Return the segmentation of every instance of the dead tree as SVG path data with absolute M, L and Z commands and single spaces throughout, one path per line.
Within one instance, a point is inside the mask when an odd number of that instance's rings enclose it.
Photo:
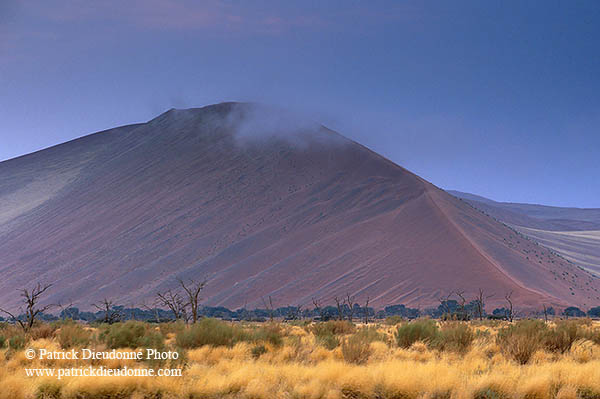
M 136 319 L 136 308 L 135 303 L 130 303 L 129 306 L 129 315 L 130 319 L 135 321 Z
M 295 314 L 294 316 L 296 320 L 301 320 L 303 319 L 303 315 L 302 310 L 303 305 L 298 305 L 295 310 Z
M 159 311 L 155 303 L 152 308 L 145 303 L 145 301 L 141 303 L 140 306 L 150 312 L 154 313 L 154 316 L 157 324 L 161 322 Z
M 353 321 L 354 307 L 355 301 L 354 303 L 355 297 L 353 296 L 351 297 L 349 293 L 348 293 L 344 301 L 348 305 L 349 309 L 348 316 L 348 320 L 352 323 Z
M 341 301 L 337 296 L 333 298 L 336 304 L 338 312 L 338 318 L 341 322 L 343 319 L 343 314 L 344 316 L 343 307 L 343 301 Z
M 156 300 L 159 306 L 164 306 L 168 308 L 173 314 L 176 321 L 184 318 L 186 308 L 186 304 L 183 298 L 179 292 L 175 292 L 171 290 L 169 290 L 162 293 L 156 293 Z
M 320 301 L 314 298 L 312 298 L 312 302 L 315 308 L 319 314 L 320 320 L 323 321 L 324 319 L 324 314 L 322 309 L 322 305 Z
M 271 296 L 268 296 L 268 303 L 266 302 L 264 298 L 261 297 L 263 304 L 268 312 L 269 314 L 270 323 L 271 322 L 273 322 L 274 316 L 274 309 Z
M 19 324 L 25 332 L 29 332 L 33 326 L 37 317 L 42 313 L 55 306 L 51 304 L 39 307 L 39 302 L 42 296 L 52 285 L 48 284 L 43 285 L 38 282 L 36 286 L 29 290 L 25 289 L 19 290 L 25 306 L 25 319 L 16 317 L 10 312 L 4 309 L 0 308 L 0 311 L 10 316 L 12 320 Z
M 367 297 L 365 306 L 364 308 L 365 324 L 368 324 L 369 322 L 369 309 L 368 307 L 370 299 L 371 298 Z
M 548 323 L 548 315 L 547 308 L 545 304 L 543 304 L 544 314 L 545 323 Z
M 467 318 L 465 307 L 466 300 L 464 296 L 464 292 L 466 291 L 455 291 L 454 293 L 459 297 L 461 301 L 460 304 L 460 315 L 461 319 L 463 318 Z
M 453 295 L 453 292 L 450 292 L 446 297 L 442 297 L 438 298 L 438 302 L 439 301 L 442 308 L 445 309 L 445 313 L 446 315 L 450 315 L 450 309 L 448 304 L 451 296 Z
M 123 317 L 121 312 L 114 303 L 113 301 L 105 298 L 98 303 L 92 305 L 100 311 L 104 313 L 103 322 L 108 324 L 112 324 L 120 321 Z
M 505 300 L 507 301 L 509 308 L 508 306 L 507 313 L 507 317 L 509 321 L 509 322 L 513 322 L 514 315 L 513 304 L 511 297 L 513 293 L 512 290 L 511 292 L 506 294 L 505 296 Z
M 57 306 L 61 309 L 61 313 L 60 314 L 61 318 L 67 318 L 73 320 L 73 310 L 72 312 L 73 307 L 73 303 L 71 300 L 69 304 L 70 305 L 64 306 L 59 302 L 56 306 Z
M 478 295 L 475 302 L 476 302 L 478 316 L 480 321 L 482 322 L 485 311 L 485 301 L 491 298 L 495 295 L 494 294 L 486 296 L 484 295 L 484 291 L 480 288 L 479 287 Z
M 187 285 L 183 280 L 179 279 L 179 283 L 185 292 L 187 297 L 187 301 L 184 301 L 185 305 L 185 308 L 190 308 L 191 317 L 193 323 L 197 323 L 200 304 L 200 294 L 202 290 L 206 285 L 207 280 L 197 281 L 190 279 Z

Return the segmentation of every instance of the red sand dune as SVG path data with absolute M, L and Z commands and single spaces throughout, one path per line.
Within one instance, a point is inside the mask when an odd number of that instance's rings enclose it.
M 438 298 L 454 290 L 464 290 L 469 300 L 480 287 L 494 295 L 489 305 L 503 304 L 503 294 L 512 291 L 515 303 L 522 308 L 541 308 L 542 303 L 555 306 L 599 304 L 600 281 L 468 205 L 379 155 L 327 129 L 299 125 L 291 129 L 284 118 L 246 104 L 225 103 L 199 109 L 172 110 L 147 123 L 102 132 L 0 164 L 0 305 L 16 306 L 16 289 L 41 281 L 55 284 L 47 301 L 69 303 L 86 308 L 105 296 L 127 306 L 151 301 L 157 291 L 176 286 L 176 278 L 209 278 L 204 295 L 206 305 L 222 305 L 230 308 L 262 306 L 261 298 L 271 295 L 275 306 L 310 304 L 313 297 L 329 303 L 334 296 L 353 294 L 362 303 L 368 296 L 375 307 L 401 303 L 420 308 L 438 304 Z M 280 134 L 282 129 L 299 131 L 294 134 Z

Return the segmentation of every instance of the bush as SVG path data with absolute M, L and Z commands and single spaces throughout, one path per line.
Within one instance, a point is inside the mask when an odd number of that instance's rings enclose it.
M 206 318 L 177 333 L 176 338 L 177 345 L 183 348 L 194 348 L 206 345 L 217 346 L 232 346 L 241 341 L 248 340 L 249 336 L 241 327 L 234 325 L 216 319 Z
M 262 355 L 266 353 L 267 351 L 266 347 L 263 345 L 257 345 L 252 348 L 251 353 L 254 358 L 258 358 Z
M 24 348 L 27 341 L 25 335 L 23 334 L 18 334 L 20 335 L 15 335 L 9 338 L 8 343 L 8 347 L 11 349 L 15 350 L 19 350 Z
M 313 333 L 318 343 L 327 349 L 332 350 L 340 345 L 340 340 L 338 335 L 353 333 L 355 330 L 355 325 L 347 321 L 341 321 L 338 320 L 334 321 L 319 322 L 309 327 L 309 331 Z
M 520 364 L 527 364 L 534 353 L 542 347 L 543 342 L 548 330 L 546 325 L 542 322 L 538 320 L 520 320 L 513 325 L 500 329 L 497 336 L 496 341 L 504 355 L 509 358 L 514 360 Z
M 589 309 L 588 313 L 587 313 L 589 317 L 593 317 L 600 318 L 600 306 L 599 306 Z
M 577 322 L 571 321 L 562 321 L 557 323 L 555 328 L 547 330 L 543 341 L 544 347 L 548 350 L 554 352 L 565 353 L 569 351 L 576 340 L 581 337 L 582 333 L 579 330 Z
M 160 349 L 164 347 L 164 337 L 158 332 L 153 330 L 148 324 L 137 321 L 128 321 L 124 323 L 118 323 L 106 326 L 100 335 L 100 339 L 106 343 L 108 347 L 113 349 L 124 348 L 145 348 Z
M 310 329 L 313 334 L 318 337 L 320 336 L 333 335 L 341 335 L 353 333 L 355 330 L 355 325 L 347 321 L 338 321 L 333 321 L 319 322 L 314 324 Z
M 57 326 L 47 323 L 41 323 L 36 325 L 29 331 L 29 335 L 33 340 L 44 339 L 49 339 L 53 337 Z
M 180 321 L 173 321 L 169 322 L 161 323 L 158 324 L 161 334 L 166 337 L 169 334 L 177 334 L 184 330 L 186 327 L 186 325 L 184 321 L 178 320 Z
M 367 336 L 359 333 L 351 336 L 344 341 L 341 348 L 343 357 L 346 362 L 356 364 L 361 364 L 365 363 L 368 359 L 371 353 L 370 342 Z
M 259 328 L 252 333 L 251 340 L 254 341 L 267 342 L 275 346 L 281 346 L 283 342 L 281 327 L 279 325 L 270 323 L 266 325 Z
M 400 324 L 403 320 L 404 319 L 400 316 L 395 315 L 393 316 L 385 317 L 384 324 L 389 325 L 395 325 Z
M 432 345 L 436 348 L 440 350 L 454 351 L 455 352 L 464 353 L 468 351 L 475 337 L 474 333 L 467 323 L 457 322 L 459 323 L 451 323 L 443 325 L 436 338 L 432 341 Z
M 340 345 L 340 340 L 337 336 L 333 335 L 327 335 L 323 336 L 317 337 L 317 342 L 325 348 L 329 350 L 332 350 L 336 348 Z
M 43 382 L 38 386 L 36 394 L 36 399 L 59 399 L 63 396 L 61 392 L 62 386 L 58 382 L 54 381 L 47 381 Z
M 358 330 L 356 334 L 361 336 L 369 342 L 379 341 L 384 342 L 388 341 L 386 334 L 380 332 L 376 326 L 367 326 Z
M 90 342 L 92 337 L 92 333 L 81 326 L 77 324 L 73 323 L 65 323 L 60 329 L 57 334 L 58 341 L 63 349 L 67 349 L 75 347 L 82 347 L 87 346 Z
M 408 348 L 418 341 L 422 341 L 429 344 L 430 343 L 437 338 L 439 331 L 437 324 L 434 320 L 426 319 L 420 319 L 398 327 L 395 336 L 398 346 L 402 348 Z

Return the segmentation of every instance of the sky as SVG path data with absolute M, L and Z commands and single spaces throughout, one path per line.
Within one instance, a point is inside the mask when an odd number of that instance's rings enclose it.
M 501 201 L 537 203 L 560 206 L 600 207 L 600 1 L 369 1 L 177 0 L 0 0 L 0 160 L 5 160 L 81 136 L 120 125 L 146 121 L 171 108 L 197 107 L 224 101 L 253 101 L 281 106 L 307 116 L 363 144 L 443 188 L 470 192 Z

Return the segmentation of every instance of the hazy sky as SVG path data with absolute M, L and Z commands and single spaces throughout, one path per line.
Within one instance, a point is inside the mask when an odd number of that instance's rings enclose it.
M 230 100 L 256 101 L 280 105 L 300 111 L 397 162 L 439 186 L 483 195 L 497 200 L 543 203 L 563 206 L 600 207 L 600 1 L 369 1 L 100 0 L 0 0 L 0 161 L 100 130 L 150 119 L 166 109 L 199 106 Z

